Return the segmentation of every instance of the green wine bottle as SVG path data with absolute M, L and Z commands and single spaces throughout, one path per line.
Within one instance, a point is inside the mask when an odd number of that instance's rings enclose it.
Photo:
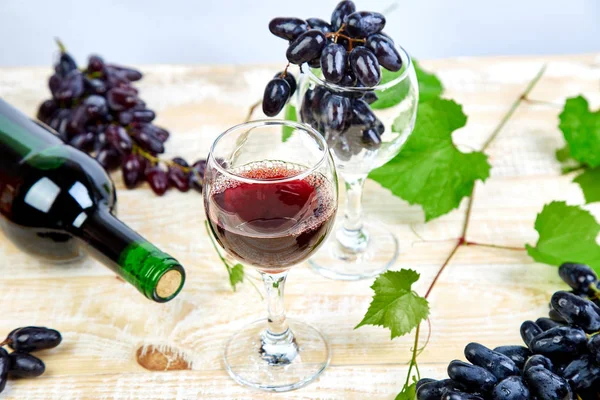
M 0 227 L 11 240 L 21 249 L 40 258 L 54 262 L 67 262 L 79 259 L 84 249 L 109 267 L 148 298 L 157 302 L 167 302 L 178 294 L 184 284 L 185 272 L 177 260 L 160 250 L 115 217 L 116 195 L 112 181 L 99 163 L 84 153 L 65 144 L 46 127 L 33 121 L 0 99 Z

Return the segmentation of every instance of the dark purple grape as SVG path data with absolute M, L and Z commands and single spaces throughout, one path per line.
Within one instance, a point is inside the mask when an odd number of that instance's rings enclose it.
M 518 376 L 512 376 L 503 380 L 496 385 L 492 392 L 491 400 L 530 400 L 529 394 L 530 396 L 529 390 L 525 384 L 522 378 Z
M 97 95 L 90 95 L 85 99 L 83 103 L 86 107 L 87 114 L 90 118 L 94 119 L 103 118 L 109 113 L 108 105 L 106 100 L 103 96 Z
M 525 363 L 528 358 L 532 353 L 527 347 L 515 345 L 510 345 L 508 346 L 499 346 L 493 349 L 494 351 L 505 355 L 511 359 L 519 369 L 523 368 Z
M 581 328 L 587 332 L 596 332 L 600 330 L 600 308 L 593 303 L 569 292 L 562 291 L 558 291 L 551 297 L 551 305 L 567 322 Z
M 475 387 L 486 393 L 491 391 L 497 382 L 497 378 L 490 372 L 486 369 L 457 360 L 453 360 L 448 367 L 448 376 L 455 381 L 459 382 L 468 387 Z
M 301 121 L 309 125 L 318 130 L 318 124 L 317 120 L 321 121 L 320 120 L 320 114 L 318 114 L 319 110 L 317 110 L 317 115 L 316 117 L 313 111 L 312 104 L 314 97 L 315 91 L 312 89 L 307 89 L 305 93 L 301 104 L 300 111 L 300 117 Z
M 570 400 L 572 397 L 572 392 L 566 380 L 540 366 L 536 366 L 524 372 L 526 382 L 530 390 L 532 395 L 536 396 L 541 399 L 555 400 Z
M 445 389 L 442 393 L 441 397 L 439 398 L 442 400 L 484 400 L 484 398 L 478 395 L 457 391 Z
M 308 60 L 308 64 L 310 68 L 316 69 L 320 68 L 321 64 L 320 63 L 320 57 L 319 57 L 309 61 Z
M 595 358 L 589 355 L 585 355 L 570 362 L 565 368 L 562 375 L 568 382 L 573 390 L 577 392 L 588 389 L 600 387 L 600 366 L 596 363 Z
M 568 327 L 557 327 L 544 332 L 536 336 L 530 343 L 530 347 L 533 352 L 537 354 L 541 354 L 551 358 L 554 356 L 562 356 L 571 355 L 575 356 L 585 349 L 587 340 L 584 330 Z
M 340 86 L 348 87 L 352 87 L 356 86 L 357 82 L 357 79 L 351 69 L 346 69 L 346 70 L 342 78 L 339 83 Z
M 0 347 L 0 394 L 4 390 L 7 382 L 9 367 L 10 369 L 10 360 L 8 352 L 3 348 Z
M 353 122 L 354 124 L 361 125 L 365 127 L 371 127 L 376 122 L 377 118 L 367 103 L 360 99 L 356 99 L 353 101 L 352 108 L 354 117 Z
M 117 65 L 111 64 L 106 66 L 106 70 L 114 73 L 115 72 L 119 74 L 126 79 L 132 82 L 141 80 L 143 76 L 141 72 L 135 69 Z
M 90 78 L 86 76 L 84 78 L 84 84 L 85 88 L 88 93 L 97 94 L 104 94 L 108 89 L 107 85 L 103 80 L 95 78 Z
M 9 375 L 13 377 L 26 378 L 31 378 L 41 376 L 45 371 L 45 364 L 38 358 L 30 354 L 23 352 L 15 351 L 9 355 L 9 360 L 10 364 L 9 371 Z
M 289 72 L 285 72 L 285 75 L 283 71 L 276 73 L 274 77 L 275 78 L 279 78 L 283 79 L 289 84 L 290 88 L 290 95 L 294 94 L 297 88 L 297 83 L 295 77 Z
M 30 326 L 17 329 L 11 332 L 7 338 L 9 341 L 8 346 L 15 351 L 30 352 L 48 349 L 58 346 L 62 342 L 62 337 L 58 331 L 44 327 L 38 327 Z
M 556 310 L 552 309 L 550 311 L 549 309 L 548 315 L 550 319 L 556 322 L 561 322 L 559 323 L 567 324 L 567 322 Z
M 52 117 L 50 121 L 49 126 L 58 132 L 65 141 L 66 138 L 66 132 L 68 123 L 71 117 L 72 110 L 63 108 L 57 110 Z
M 361 99 L 370 105 L 371 104 L 378 100 L 378 98 L 377 94 L 373 91 L 369 91 L 364 94 Z
M 49 81 L 49 86 L 53 96 L 57 100 L 69 100 L 80 97 L 84 92 L 84 82 L 82 73 L 77 70 L 73 70 L 64 77 L 61 77 L 56 74 L 51 77 Z
M 88 152 L 92 151 L 96 137 L 96 135 L 92 132 L 86 132 L 74 136 L 69 142 L 70 145 L 78 149 L 83 151 Z
M 100 56 L 96 55 L 91 55 L 88 60 L 88 65 L 87 69 L 88 73 L 93 72 L 102 72 L 104 69 L 105 65 L 104 61 Z
M 132 136 L 136 143 L 144 150 L 154 154 L 161 154 L 165 151 L 163 143 L 156 137 L 149 133 L 147 129 L 141 128 L 143 129 L 136 129 L 132 130 Z
M 320 109 L 321 121 L 328 133 L 339 134 L 346 130 L 350 125 L 352 118 L 351 100 L 345 97 L 331 93 L 327 93 L 320 103 Z
M 458 382 L 454 381 L 450 379 L 445 379 L 443 380 L 435 381 L 431 381 L 423 383 L 422 384 L 420 380 L 418 384 L 419 387 L 417 391 L 416 396 L 418 400 L 439 400 L 445 390 L 459 391 L 466 390 L 465 386 Z
M 165 194 L 169 187 L 169 182 L 168 178 L 167 173 L 158 166 L 156 166 L 149 169 L 146 173 L 145 177 L 151 188 L 157 195 L 161 196 Z
M 55 73 L 62 77 L 66 77 L 70 73 L 75 70 L 77 70 L 77 65 L 74 59 L 69 54 L 65 52 L 61 52 L 58 62 L 55 66 Z
M 205 172 L 206 164 L 207 164 L 206 160 L 199 160 L 192 165 L 190 175 L 190 186 L 194 189 L 200 193 L 202 193 L 203 187 L 203 181 Z
M 317 18 L 310 18 L 306 20 L 306 21 L 311 29 L 316 29 L 324 33 L 329 33 L 333 31 L 331 25 L 325 21 L 321 19 Z
M 415 386 L 415 390 L 417 391 L 423 386 L 427 384 L 436 382 L 436 380 L 435 379 L 427 378 L 422 378 L 417 382 Z
M 168 139 L 170 135 L 168 131 L 155 125 L 148 123 L 140 123 L 139 125 L 141 130 L 148 133 L 148 134 L 157 139 L 162 143 L 165 143 Z
M 334 83 L 340 82 L 344 75 L 347 63 L 347 53 L 344 47 L 335 43 L 331 43 L 326 45 L 322 52 L 320 60 L 320 65 L 324 76 L 327 81 Z
M 393 42 L 387 37 L 381 34 L 374 34 L 367 37 L 365 46 L 373 52 L 377 58 L 378 61 L 381 66 L 393 72 L 401 70 L 402 64 L 402 59 Z
M 542 333 L 543 331 L 535 322 L 528 320 L 522 323 L 520 329 L 520 333 L 523 340 L 526 345 L 530 347 L 530 342 L 538 335 Z
M 344 22 L 346 26 L 345 29 L 352 37 L 359 38 L 365 38 L 379 32 L 384 28 L 386 21 L 385 16 L 377 12 L 359 11 L 348 15 Z
M 156 117 L 155 113 L 151 110 L 143 109 L 145 110 L 139 110 L 132 109 L 123 111 L 118 114 L 118 120 L 121 125 L 128 125 L 134 122 L 141 122 L 148 123 L 153 121 Z
M 136 187 L 140 182 L 144 176 L 144 169 L 141 161 L 140 160 L 141 156 L 131 153 L 124 157 L 121 168 L 122 168 L 123 181 L 128 189 L 132 189 Z
M 301 19 L 292 17 L 278 17 L 270 21 L 269 25 L 269 29 L 271 33 L 283 39 L 291 41 L 295 40 L 298 36 L 306 32 L 309 28 L 307 22 Z
M 265 89 L 262 105 L 264 114 L 271 117 L 276 116 L 283 108 L 289 99 L 290 97 L 290 85 L 283 79 L 278 78 L 270 80 Z
M 114 88 L 131 88 L 131 82 L 126 76 L 126 74 L 113 68 L 105 68 L 104 75 L 107 85 L 109 89 Z
M 170 184 L 175 187 L 181 192 L 185 192 L 189 191 L 190 187 L 190 173 L 186 172 L 182 169 L 176 166 L 169 166 L 167 174 Z M 189 164 L 183 159 L 179 157 L 175 157 L 172 161 L 176 164 L 183 167 L 188 168 Z
M 543 318 L 539 318 L 536 320 L 536 324 L 544 331 L 548 330 L 552 328 L 561 326 L 565 326 L 565 324 L 560 322 L 555 321 L 549 318 L 541 317 Z
M 70 137 L 77 134 L 84 133 L 85 131 L 85 125 L 89 122 L 90 118 L 87 111 L 87 107 L 85 105 L 81 105 L 76 107 L 73 111 L 68 123 L 67 127 L 67 131 L 70 135 Z
M 551 371 L 552 371 L 554 367 L 552 361 L 548 358 L 540 354 L 536 354 L 528 358 L 523 368 L 524 371 L 536 366 L 541 366 Z
M 133 146 L 133 142 L 127 132 L 122 126 L 111 124 L 106 129 L 105 133 L 107 142 L 122 155 L 130 154 Z
M 116 149 L 110 148 L 105 147 L 98 152 L 95 158 L 103 167 L 107 171 L 112 171 L 117 169 L 121 163 L 121 157 L 119 153 Z
M 588 266 L 584 264 L 572 263 L 563 263 L 559 268 L 559 275 L 570 287 L 579 292 L 586 293 L 590 290 L 590 286 L 598 282 L 598 278 L 595 272 Z
M 58 103 L 51 99 L 43 102 L 39 107 L 37 115 L 37 119 L 49 125 L 50 120 L 52 116 L 58 109 Z
M 374 123 L 372 124 L 371 128 L 375 130 L 381 137 L 385 131 L 385 127 L 383 123 L 377 118 L 376 118 Z
M 357 79 L 367 87 L 372 87 L 377 85 L 381 80 L 381 72 L 379 64 L 375 55 L 373 52 L 365 47 L 356 47 L 349 55 L 350 64 L 353 72 Z
M 600 364 L 600 334 L 596 334 L 589 339 L 588 344 L 587 346 L 590 353 L 590 354 L 594 356 L 596 360 L 596 362 Z
M 320 30 L 312 29 L 298 36 L 289 46 L 286 53 L 286 57 L 291 63 L 300 65 L 311 60 L 320 58 L 323 49 L 326 43 L 325 35 Z
M 372 128 L 368 128 L 363 131 L 362 136 L 362 142 L 365 148 L 369 150 L 377 150 L 381 145 L 382 141 L 380 135 Z
M 467 360 L 473 364 L 486 369 L 494 375 L 498 380 L 502 380 L 514 375 L 519 375 L 519 370 L 515 363 L 508 357 L 503 354 L 494 351 L 478 343 L 470 343 L 464 348 L 464 353 Z
M 340 2 L 335 8 L 331 16 L 331 25 L 334 32 L 339 30 L 342 25 L 345 21 L 346 17 L 355 12 L 356 10 L 355 4 L 352 1 L 346 0 Z
M 107 92 L 106 97 L 110 108 L 115 111 L 122 111 L 133 107 L 137 102 L 137 94 L 133 91 L 128 88 L 112 88 Z

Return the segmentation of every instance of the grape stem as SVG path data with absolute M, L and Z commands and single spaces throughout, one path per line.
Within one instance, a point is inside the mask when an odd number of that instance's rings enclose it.
M 12 344 L 12 340 L 10 338 L 6 338 L 4 341 L 0 342 L 0 347 L 4 347 L 3 346 Z
M 55 37 L 55 41 L 58 46 L 61 53 L 66 53 L 66 48 L 62 42 L 58 37 Z
M 167 160 L 159 158 L 145 151 L 139 146 L 133 142 L 133 153 L 137 154 L 141 156 L 154 164 L 161 163 L 165 164 L 169 167 L 175 167 L 181 169 L 185 173 L 191 173 L 198 174 L 196 170 L 192 168 L 183 166 L 171 160 Z M 197 176 L 198 179 L 202 177 Z
M 513 250 L 523 250 L 520 248 L 510 248 L 501 246 L 480 244 L 466 240 L 471 217 L 475 193 L 475 187 L 469 199 L 460 237 L 437 272 L 426 292 L 423 298 L 428 299 L 440 277 L 456 254 L 461 247 L 471 245 L 476 245 L 497 248 L 505 248 Z M 530 82 L 522 94 L 517 98 L 492 132 L 489 137 L 482 146 L 481 151 L 485 151 L 492 144 L 521 103 L 525 102 L 529 94 L 542 77 L 546 69 L 545 63 Z M 416 326 L 415 335 L 415 344 L 412 349 L 412 355 L 405 384 L 403 390 L 407 388 L 410 378 L 413 366 L 414 366 L 418 376 L 420 379 L 418 368 L 416 365 L 419 352 L 419 344 L 420 324 Z

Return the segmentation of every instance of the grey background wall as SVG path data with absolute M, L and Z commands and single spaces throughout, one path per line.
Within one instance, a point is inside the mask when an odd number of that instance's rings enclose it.
M 122 63 L 260 63 L 284 61 L 285 43 L 268 32 L 267 24 L 273 16 L 329 17 L 336 0 L 255 0 L 251 1 L 227 0 L 105 0 L 101 1 L 83 0 L 0 0 L 0 66 L 49 65 L 56 50 L 52 37 L 59 36 L 80 61 L 91 52 L 102 54 L 108 59 Z M 386 31 L 414 55 L 422 59 L 458 56 L 511 54 L 546 54 L 600 52 L 600 0 L 355 0 L 358 8 L 378 11 L 389 10 Z

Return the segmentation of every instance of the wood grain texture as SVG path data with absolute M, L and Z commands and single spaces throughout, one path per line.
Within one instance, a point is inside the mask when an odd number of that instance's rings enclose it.
M 2 398 L 39 400 L 136 399 L 364 399 L 393 399 L 403 383 L 413 338 L 409 336 L 390 341 L 388 331 L 373 326 L 352 330 L 364 314 L 371 299 L 370 281 L 346 283 L 326 280 L 302 265 L 292 270 L 286 292 L 289 316 L 317 325 L 329 338 L 333 352 L 332 365 L 317 382 L 292 393 L 270 395 L 240 387 L 227 377 L 221 358 L 223 343 L 243 325 L 264 315 L 263 305 L 252 287 L 246 283 L 234 294 L 229 287 L 225 271 L 210 246 L 203 227 L 204 213 L 200 195 L 171 192 L 159 199 L 146 187 L 127 192 L 118 173 L 113 177 L 119 190 L 119 211 L 123 220 L 183 263 L 188 272 L 188 282 L 179 297 L 165 305 L 151 303 L 91 258 L 66 266 L 47 265 L 21 253 L 0 233 L 0 261 L 2 265 L 0 334 L 20 325 L 49 325 L 64 333 L 64 343 L 58 348 L 41 354 L 47 365 L 47 373 L 39 379 L 10 381 Z M 556 122 L 564 98 L 584 93 L 594 109 L 600 106 L 600 55 L 587 56 L 463 58 L 423 62 L 423 66 L 438 73 L 446 88 L 446 95 L 462 103 L 469 118 L 467 126 L 454 134 L 455 142 L 466 149 L 480 148 L 508 109 L 545 62 L 549 65 L 546 73 L 531 94 L 531 98 L 556 103 L 556 107 L 524 102 L 488 150 L 493 167 L 491 179 L 477 186 L 467 239 L 476 242 L 521 247 L 538 239 L 532 223 L 544 204 L 555 199 L 581 203 L 584 198 L 570 176 L 562 176 L 553 152 L 564 143 Z M 519 343 L 519 321 L 544 315 L 550 294 L 562 286 L 554 268 L 535 263 L 522 251 L 468 246 L 460 248 L 432 293 L 431 341 L 420 357 L 421 372 L 427 376 L 442 378 L 449 360 L 462 357 L 463 346 L 475 339 L 489 346 Z M 262 96 L 263 87 L 278 66 L 154 66 L 141 68 L 147 74 L 139 86 L 144 100 L 159 113 L 158 123 L 174 133 L 167 147 L 168 155 L 181 155 L 191 160 L 205 157 L 212 140 L 225 129 L 244 120 L 249 106 Z M 414 268 L 423 275 L 416 288 L 422 294 L 457 241 L 465 215 L 466 203 L 451 213 L 425 225 L 422 210 L 407 204 L 372 182 L 366 183 L 365 211 L 373 219 L 384 221 L 398 236 L 403 252 L 393 269 Z M 47 84 L 49 69 L 35 68 L 0 68 L 0 96 L 33 116 L 40 101 L 48 97 Z M 136 351 L 144 344 L 177 350 L 193 370 L 159 372 L 145 370 L 136 361 Z M 600 216 L 600 208 L 589 208 Z

